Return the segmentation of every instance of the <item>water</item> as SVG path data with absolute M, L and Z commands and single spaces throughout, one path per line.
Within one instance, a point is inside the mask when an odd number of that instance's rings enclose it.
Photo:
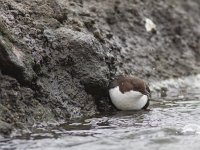
M 173 79 L 157 83 L 152 83 L 151 89 L 153 90 L 152 99 L 153 99 L 149 111 L 136 111 L 120 112 L 110 115 L 97 116 L 93 118 L 88 118 L 67 123 L 55 126 L 51 125 L 44 127 L 40 125 L 33 127 L 32 132 L 26 132 L 22 135 L 16 135 L 11 138 L 0 138 L 0 149 L 9 150 L 53 150 L 57 149 L 62 150 L 91 150 L 127 150 L 131 149 L 138 150 L 169 150 L 173 149 L 180 150 L 200 150 L 200 75 L 179 79 Z

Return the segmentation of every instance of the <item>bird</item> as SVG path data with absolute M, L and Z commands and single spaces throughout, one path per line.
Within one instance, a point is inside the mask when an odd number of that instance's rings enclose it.
M 130 75 L 119 75 L 121 76 L 117 76 L 110 84 L 109 89 L 109 95 L 112 102 L 115 107 L 119 110 L 125 110 L 123 111 L 132 110 L 136 110 L 147 109 L 149 105 L 149 99 L 151 94 L 149 86 L 141 79 Z

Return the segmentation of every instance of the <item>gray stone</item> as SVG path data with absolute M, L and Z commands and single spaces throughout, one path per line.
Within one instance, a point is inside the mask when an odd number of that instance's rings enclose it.
M 11 125 L 5 122 L 1 121 L 0 122 L 0 134 L 2 134 L 6 136 L 9 136 L 7 135 L 11 134 L 12 130 L 13 129 Z

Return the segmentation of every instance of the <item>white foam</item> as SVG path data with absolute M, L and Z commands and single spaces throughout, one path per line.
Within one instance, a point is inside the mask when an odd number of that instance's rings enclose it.
M 152 82 L 150 83 L 152 91 L 153 90 L 160 89 L 162 87 L 178 88 L 183 87 L 181 86 L 188 87 L 186 86 L 191 86 L 191 82 L 192 84 L 192 86 L 195 87 L 200 87 L 200 74 L 196 75 L 192 75 L 187 77 L 176 78 L 173 78 L 161 81 Z
M 186 125 L 181 129 L 181 133 L 185 135 L 198 134 L 200 134 L 200 125 L 196 124 L 189 124 L 187 125 Z
M 184 89 L 189 89 L 191 91 L 192 89 L 194 93 L 195 91 L 193 90 L 200 88 L 200 74 L 196 75 L 192 75 L 187 77 L 173 78 L 161 81 L 157 81 L 153 82 L 150 83 L 151 94 L 152 98 L 157 99 L 160 97 L 160 92 L 157 92 L 162 90 L 162 88 L 166 88 L 167 90 L 167 95 L 174 96 L 175 96 L 180 99 L 183 99 L 184 97 L 183 93 L 181 93 L 181 90 Z M 192 83 L 192 87 L 191 85 Z M 197 90 L 196 92 L 198 92 Z

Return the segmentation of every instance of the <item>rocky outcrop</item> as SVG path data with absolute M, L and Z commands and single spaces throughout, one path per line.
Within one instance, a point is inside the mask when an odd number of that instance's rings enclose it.
M 32 125 L 39 122 L 58 121 L 73 118 L 93 115 L 99 112 L 108 112 L 114 109 L 110 103 L 107 93 L 107 88 L 111 79 L 116 75 L 121 74 L 132 74 L 148 80 L 149 82 L 174 77 L 185 76 L 200 72 L 200 43 L 200 8 L 200 3 L 198 0 L 176 1 L 165 1 L 145 0 L 147 1 L 129 0 L 122 1 L 116 0 L 111 1 L 55 0 L 31 0 L 27 1 L 19 0 L 1 0 L 0 3 L 0 106 L 0 120 L 5 124 L 10 124 L 14 126 Z

